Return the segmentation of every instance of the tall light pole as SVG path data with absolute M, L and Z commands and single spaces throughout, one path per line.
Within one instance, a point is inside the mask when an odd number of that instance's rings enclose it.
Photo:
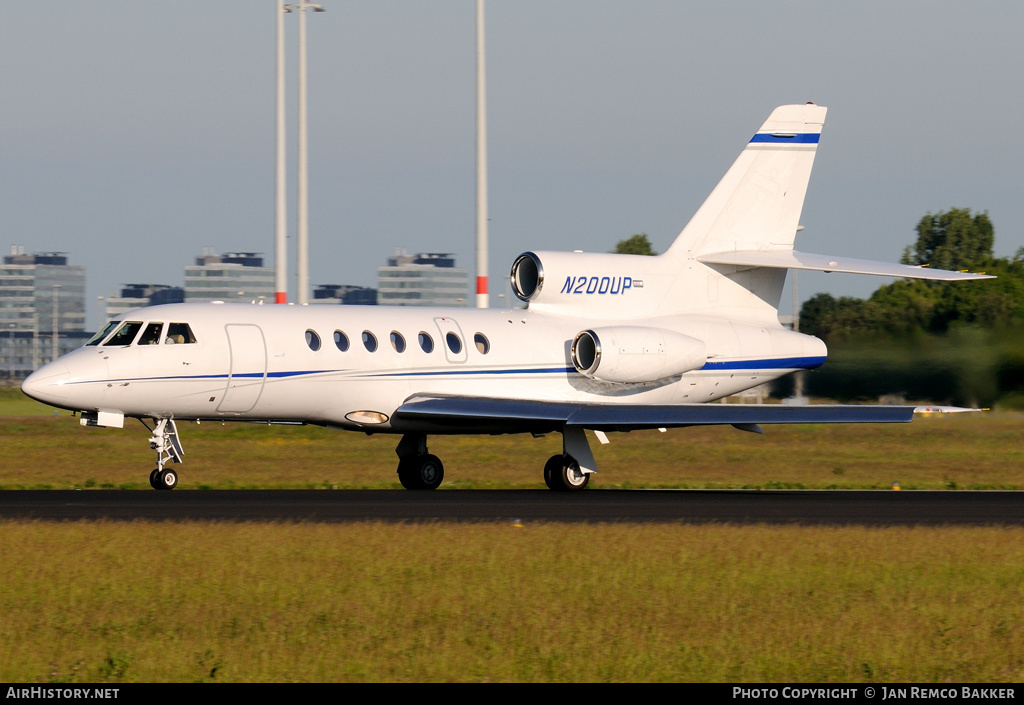
M 14 362 L 16 348 L 14 344 L 16 323 L 10 323 L 8 331 L 8 341 L 9 353 L 8 357 L 9 367 L 8 382 L 12 381 L 14 378 L 14 371 L 15 367 Z
M 52 298 L 53 296 L 52 346 L 51 352 L 52 354 L 51 360 L 57 360 L 59 350 L 58 346 L 59 326 L 59 291 L 61 288 L 61 284 L 55 284 L 51 286 L 53 291 Z
M 282 6 L 280 0 L 274 0 L 277 17 L 276 30 L 277 71 L 276 84 L 277 99 L 276 110 L 276 208 L 275 237 L 275 303 L 283 304 L 287 302 L 287 275 L 286 171 L 285 116 L 285 69 L 284 26 L 283 15 L 291 10 Z
M 308 149 L 307 126 L 307 80 L 306 35 L 306 12 L 311 10 L 315 12 L 324 12 L 322 5 L 306 2 L 286 5 L 286 9 L 299 11 L 299 79 L 298 134 L 298 219 L 297 242 L 298 254 L 297 299 L 299 304 L 307 304 L 309 287 L 308 282 Z
M 485 308 L 489 307 L 488 284 L 488 204 L 487 179 L 486 93 L 485 49 L 484 34 L 484 0 L 477 0 L 477 223 L 476 246 L 476 308 Z
M 32 351 L 32 370 L 34 371 L 40 367 L 39 333 L 39 321 L 40 317 L 38 309 L 35 309 L 33 316 L 33 328 Z

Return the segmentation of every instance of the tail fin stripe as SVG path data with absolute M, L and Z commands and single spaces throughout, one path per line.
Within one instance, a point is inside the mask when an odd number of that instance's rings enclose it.
M 790 133 L 784 134 L 780 133 L 768 134 L 759 134 L 754 135 L 749 143 L 782 143 L 817 144 L 821 135 L 817 133 Z

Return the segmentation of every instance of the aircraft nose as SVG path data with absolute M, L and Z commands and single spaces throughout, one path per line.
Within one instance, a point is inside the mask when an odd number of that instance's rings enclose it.
M 70 380 L 70 372 L 67 366 L 61 361 L 56 361 L 45 365 L 27 377 L 23 382 L 21 386 L 23 392 L 30 397 L 41 402 L 56 405 L 68 395 L 67 384 Z

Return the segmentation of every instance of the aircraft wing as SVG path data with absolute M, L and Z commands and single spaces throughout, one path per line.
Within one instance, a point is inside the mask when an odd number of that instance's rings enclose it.
M 542 433 L 560 431 L 567 425 L 604 432 L 707 425 L 732 425 L 755 431 L 758 424 L 870 423 L 903 423 L 912 421 L 914 410 L 912 406 L 856 405 L 811 405 L 803 406 L 711 403 L 674 405 L 592 404 L 569 402 L 546 402 L 476 397 L 415 395 L 407 400 L 392 416 L 392 429 L 430 432 L 476 432 L 495 433 L 528 432 Z
M 934 269 L 926 267 L 887 263 L 836 256 L 813 254 L 787 250 L 770 251 L 750 250 L 739 250 L 701 255 L 696 259 L 707 264 L 718 264 L 751 267 L 761 267 L 849 273 L 919 279 L 954 281 L 996 278 L 990 275 Z

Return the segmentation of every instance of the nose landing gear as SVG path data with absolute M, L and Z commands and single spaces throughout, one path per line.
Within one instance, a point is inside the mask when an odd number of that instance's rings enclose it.
M 178 474 L 173 470 L 165 469 L 164 465 L 169 461 L 176 464 L 181 463 L 184 454 L 173 419 L 163 418 L 156 420 L 156 426 L 151 430 L 152 434 L 149 440 L 151 449 L 157 450 L 157 467 L 150 473 L 150 483 L 153 488 L 159 490 L 172 490 L 178 485 Z M 143 421 L 143 425 L 149 426 Z

